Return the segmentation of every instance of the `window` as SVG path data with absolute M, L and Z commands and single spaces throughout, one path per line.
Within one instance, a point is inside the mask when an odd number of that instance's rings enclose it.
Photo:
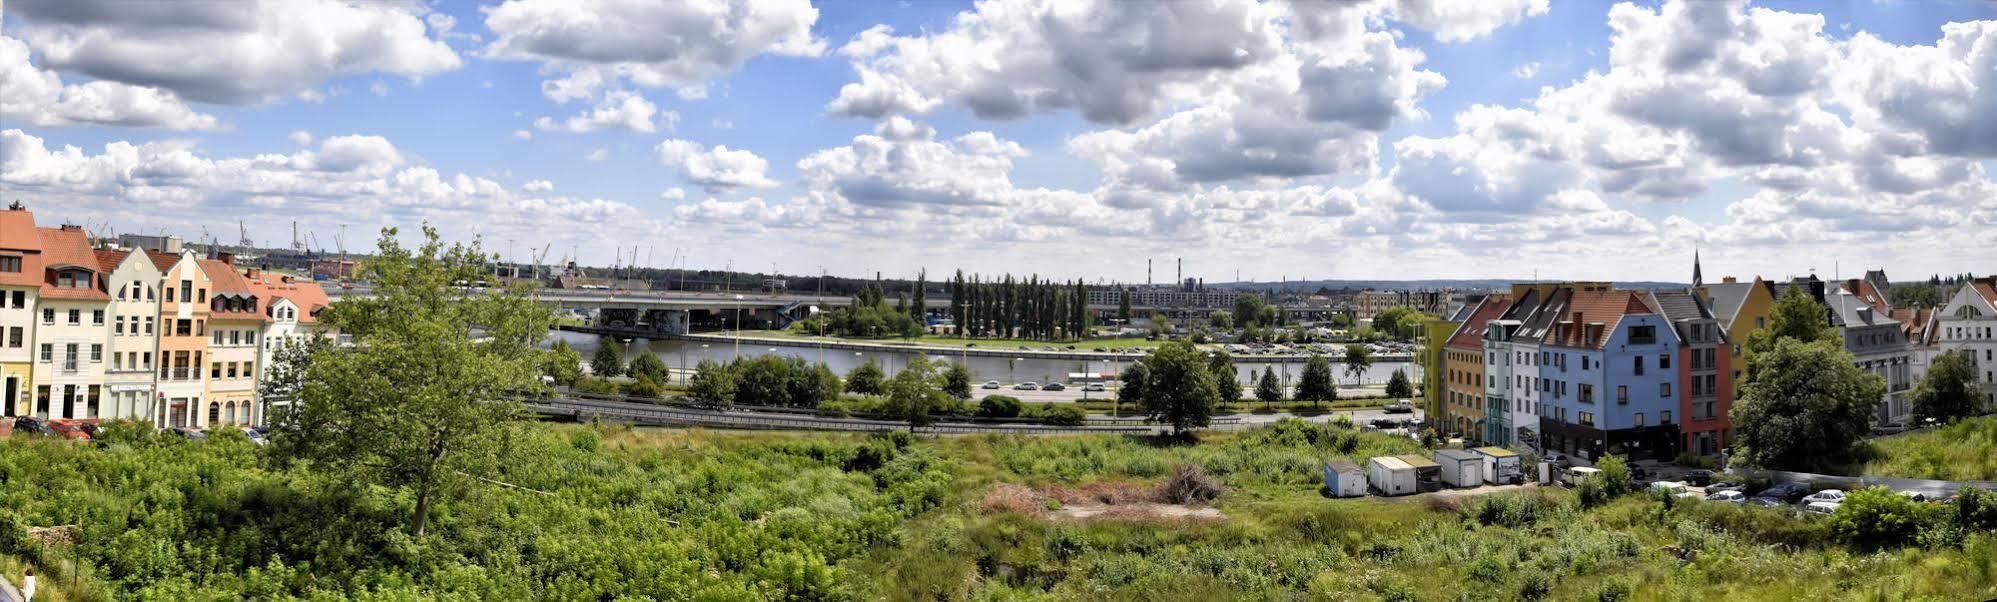
M 1645 374 L 1645 364 L 1642 356 L 1635 356 L 1637 357 L 1632 357 L 1634 369 L 1634 374 L 1640 376 Z
M 174 322 L 175 332 L 175 336 L 192 336 L 192 321 L 187 319 L 176 319 Z
M 205 320 L 195 320 L 195 336 L 205 336 Z
M 147 316 L 144 318 L 145 324 L 145 335 L 151 335 L 154 333 L 154 323 L 155 318 L 151 316 Z
M 203 289 L 199 289 L 199 296 L 197 302 L 205 303 L 208 301 L 208 297 L 206 293 L 206 288 L 201 288 Z
M 11 348 L 21 348 L 24 343 L 24 327 L 10 327 L 8 333 L 8 346 Z
M 1671 367 L 1671 358 L 1669 354 L 1661 354 L 1659 357 L 1659 370 L 1669 370 Z
M 44 325 L 52 325 L 55 321 L 55 310 L 52 308 L 44 308 L 42 313 Z
M 227 378 L 233 379 L 238 377 L 238 363 L 234 362 L 226 363 L 226 374 Z
M 93 318 L 92 325 L 103 325 L 105 322 L 105 312 L 102 310 L 93 310 Z
M 53 345 L 48 343 L 41 344 L 39 358 L 41 362 L 51 362 L 53 355 Z
M 1660 383 L 1660 398 L 1668 399 L 1672 396 L 1671 385 L 1668 381 L 1664 383 Z
M 18 273 L 22 271 L 22 257 L 18 256 L 0 256 L 0 272 L 14 273 Z
M 192 293 L 193 285 L 191 280 L 181 280 L 179 290 L 179 302 L 186 303 L 192 301 Z M 172 288 L 167 292 L 170 298 L 172 295 Z
M 223 332 L 218 330 L 212 333 L 211 341 L 211 345 L 215 346 L 219 346 L 223 345 L 224 339 Z
M 217 379 L 221 378 L 222 372 L 221 363 L 217 362 L 211 364 L 211 368 L 210 379 Z
M 1630 344 L 1635 344 L 1639 345 L 1648 344 L 1654 344 L 1656 341 L 1656 327 L 1652 325 L 1639 325 L 1630 327 L 1629 334 L 1629 338 Z
M 1578 384 L 1578 391 L 1579 399 L 1581 403 L 1594 403 L 1593 384 Z
M 65 345 L 65 352 L 63 365 L 63 369 L 67 371 L 73 371 L 77 370 L 80 356 L 80 348 L 79 344 L 71 343 Z
M 1627 385 L 1618 385 L 1617 390 L 1618 405 L 1626 405 L 1628 402 L 1628 389 Z
M 1659 422 L 1661 424 L 1671 424 L 1673 419 L 1672 412 L 1667 410 L 1668 411 L 1661 411 Z
M 68 312 L 68 324 L 73 325 L 79 325 L 82 323 L 81 316 L 81 309 L 70 309 Z
M 114 334 L 119 335 L 125 335 L 125 327 L 126 321 L 125 317 L 119 316 L 115 322 L 114 329 Z
M 1594 413 L 1584 411 L 1578 413 L 1580 425 L 1591 427 L 1595 425 L 1594 417 Z
M 101 363 L 103 355 L 103 348 L 102 344 L 92 344 L 91 347 L 90 360 L 94 363 Z
M 1638 427 L 1642 427 L 1646 426 L 1646 418 L 1644 413 L 1639 412 L 1634 414 L 1633 421 L 1634 419 L 1634 426 Z
M 12 302 L 11 306 L 16 309 L 21 309 L 25 308 L 25 291 L 13 291 L 11 296 Z
M 1764 328 L 1766 325 L 1766 317 L 1756 317 L 1755 321 L 1755 325 L 1757 329 Z
M 1590 369 L 1590 358 L 1587 356 L 1581 356 L 1581 369 L 1586 370 Z

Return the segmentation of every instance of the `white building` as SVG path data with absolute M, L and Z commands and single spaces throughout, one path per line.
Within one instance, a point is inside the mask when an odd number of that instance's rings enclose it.
M 102 412 L 103 390 L 109 338 L 108 295 L 104 292 L 102 275 L 97 259 L 80 227 L 66 226 L 59 228 L 36 228 L 41 243 L 44 280 L 36 308 L 37 320 L 33 339 L 36 351 L 33 415 L 49 418 L 78 419 L 98 418 Z
M 4 398 L 0 398 L 0 416 L 19 416 L 33 413 L 30 396 L 37 349 L 33 344 L 35 324 L 39 319 L 35 309 L 44 279 L 39 237 L 32 214 L 17 205 L 0 213 L 0 381 L 4 381 Z
M 160 289 L 163 273 L 147 253 L 116 250 L 98 250 L 97 255 L 106 276 L 110 299 L 109 363 L 105 375 L 107 399 L 102 418 L 134 418 L 151 420 L 156 394 L 157 342 Z
M 302 343 L 306 337 L 323 335 L 317 314 L 331 304 L 323 288 L 314 282 L 299 280 L 291 276 L 272 274 L 258 270 L 248 270 L 244 275 L 250 285 L 265 302 L 265 323 L 259 351 L 260 378 L 267 377 L 274 364 L 275 354 L 286 345 Z M 260 424 L 271 408 L 287 405 L 289 400 L 260 399 L 256 415 Z
M 1997 407 L 1997 276 L 1972 281 L 1959 289 L 1939 313 L 1937 344 L 1940 351 L 1969 351 L 1974 361 L 1977 384 L 1985 399 L 1986 409 Z

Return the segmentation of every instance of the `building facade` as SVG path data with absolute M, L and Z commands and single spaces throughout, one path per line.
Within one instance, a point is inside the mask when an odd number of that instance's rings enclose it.
M 33 343 L 35 327 L 38 321 L 37 302 L 44 279 L 39 236 L 32 213 L 17 204 L 0 213 L 0 384 L 4 386 L 4 403 L 0 403 L 0 416 L 24 416 L 33 414 L 33 381 L 38 349 Z
M 279 350 L 286 345 L 302 344 L 307 337 L 321 336 L 325 334 L 318 320 L 319 313 L 331 304 L 322 287 L 311 281 L 300 281 L 290 276 L 279 275 L 251 269 L 244 273 L 245 279 L 264 301 L 264 328 L 258 351 L 259 381 L 267 377 Z M 273 407 L 287 406 L 291 400 L 259 398 L 254 411 L 255 424 L 263 424 Z
M 1653 302 L 1670 322 L 1679 341 L 1677 364 L 1679 372 L 1679 388 L 1682 392 L 1679 413 L 1683 450 L 1700 455 L 1717 455 L 1723 451 L 1731 440 L 1730 410 L 1733 399 L 1731 353 L 1720 321 L 1695 291 L 1658 291 L 1653 293 Z
M 1740 282 L 1729 275 L 1720 283 L 1697 287 L 1722 326 L 1727 341 L 1728 361 L 1733 398 L 1738 400 L 1745 367 L 1744 344 L 1750 334 L 1767 326 L 1775 301 L 1773 285 L 1757 277 L 1751 282 Z
M 1606 455 L 1623 455 L 1633 459 L 1672 459 L 1681 447 L 1679 426 L 1680 374 L 1676 367 L 1679 341 L 1669 322 L 1651 305 L 1647 294 L 1633 291 L 1575 292 L 1567 309 L 1545 336 L 1541 354 L 1543 403 L 1540 419 L 1544 448 L 1593 460 Z
M 223 253 L 215 259 L 203 259 L 198 262 L 212 286 L 209 296 L 207 377 L 206 381 L 204 424 L 211 428 L 220 425 L 246 425 L 256 423 L 256 385 L 261 363 L 260 343 L 265 325 L 263 299 L 242 274 L 236 272 L 233 257 Z
M 1487 326 L 1510 306 L 1509 298 L 1498 295 L 1487 296 L 1469 311 L 1462 324 L 1443 346 L 1446 373 L 1445 393 L 1441 409 L 1442 425 L 1449 433 L 1461 435 L 1476 441 L 1485 441 L 1486 409 L 1489 399 L 1486 383 L 1487 372 L 1485 348 Z
M 102 273 L 96 257 L 80 227 L 66 225 L 59 228 L 36 228 L 41 243 L 44 278 L 37 304 L 38 319 L 33 337 L 37 355 L 34 371 L 34 416 L 75 420 L 101 417 L 108 337 L 108 297 L 104 291 Z
M 205 428 L 209 425 L 206 414 L 208 350 L 209 291 L 212 285 L 196 254 L 188 249 L 177 256 L 149 253 L 157 265 L 165 261 L 160 308 L 157 358 L 159 367 L 154 415 L 160 427 Z
M 111 325 L 108 348 L 110 359 L 105 373 L 106 407 L 104 417 L 152 420 L 156 396 L 155 377 L 162 273 L 146 253 L 118 250 L 97 250 L 99 263 L 106 275 L 110 299 L 108 306 Z
M 1970 281 L 1960 288 L 1940 311 L 1936 322 L 1938 351 L 1967 351 L 1972 357 L 1978 390 L 1983 396 L 1986 411 L 1997 407 L 1997 276 Z

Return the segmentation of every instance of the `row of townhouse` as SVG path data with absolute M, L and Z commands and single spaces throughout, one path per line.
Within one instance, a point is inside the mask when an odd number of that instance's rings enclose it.
M 76 226 L 37 227 L 32 213 L 18 204 L 0 213 L 0 379 L 5 379 L 0 414 L 61 419 L 143 418 L 163 427 L 207 428 L 220 425 L 261 423 L 266 410 L 256 397 L 257 381 L 280 344 L 311 334 L 316 328 L 315 313 L 329 305 L 327 295 L 316 285 L 237 266 L 229 254 L 203 258 L 191 250 L 169 253 L 139 249 L 91 248 L 89 236 Z

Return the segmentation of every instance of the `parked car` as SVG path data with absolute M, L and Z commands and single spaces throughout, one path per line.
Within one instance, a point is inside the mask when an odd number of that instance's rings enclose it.
M 1556 452 L 1548 452 L 1543 460 L 1558 468 L 1565 469 L 1574 467 L 1572 459 L 1562 453 Z
M 241 429 L 247 438 L 253 443 L 259 446 L 267 446 L 269 442 L 266 436 L 260 429 L 244 425 Z
M 1709 485 L 1714 475 L 1711 470 L 1695 469 L 1687 473 L 1684 481 L 1690 484 L 1703 487 Z
M 1788 507 L 1788 502 L 1781 498 L 1757 496 L 1747 500 L 1748 505 L 1767 508 L 1784 508 Z
M 1706 494 L 1705 499 L 1709 501 L 1743 504 L 1747 502 L 1747 496 L 1743 493 L 1737 490 L 1723 490 Z
M 982 389 L 991 390 L 996 390 L 1001 388 L 999 381 L 993 380 L 988 380 L 983 383 L 981 387 Z
M 1672 494 L 1679 494 L 1687 491 L 1687 487 L 1685 483 L 1672 481 L 1659 481 L 1650 483 L 1649 488 L 1653 490 L 1661 491 Z
M 1798 483 L 1779 483 L 1757 493 L 1757 497 L 1768 497 L 1790 501 L 1796 500 L 1809 493 L 1809 488 L 1806 484 Z
M 1052 383 L 1049 383 L 1042 387 L 1042 390 L 1049 391 L 1064 391 L 1066 388 L 1064 384 L 1056 382 Z
M 91 435 L 85 427 L 86 423 L 70 420 L 51 420 L 46 424 L 52 435 L 60 436 L 66 439 L 81 441 L 87 441 L 91 439 Z
M 1706 485 L 1706 489 L 1709 493 L 1720 491 L 1735 491 L 1745 493 L 1746 485 L 1740 482 L 1719 482 Z
M 201 431 L 186 427 L 176 427 L 170 430 L 173 434 L 190 441 L 205 441 L 208 437 L 206 433 Z
M 1803 508 L 1804 512 L 1815 514 L 1830 515 L 1836 512 L 1840 504 L 1832 502 L 1822 501 L 1808 502 Z
M 1106 386 L 1101 383 L 1090 383 L 1084 387 L 1084 390 L 1090 392 L 1102 392 L 1106 391 Z
M 1388 404 L 1382 408 L 1385 413 L 1412 413 L 1414 410 L 1413 406 L 1409 401 L 1404 399 Z
M 1845 497 L 1844 491 L 1833 489 L 1827 489 L 1804 497 L 1802 501 L 1806 504 L 1822 502 L 1826 502 L 1834 504 L 1841 504 Z
M 1034 382 L 1029 381 L 1020 383 L 1014 386 L 1014 390 L 1028 391 L 1039 390 L 1038 384 Z
M 30 417 L 21 417 L 15 419 L 15 424 L 14 428 L 16 432 L 34 435 L 54 435 L 55 433 L 49 428 L 48 424 L 40 420 Z

